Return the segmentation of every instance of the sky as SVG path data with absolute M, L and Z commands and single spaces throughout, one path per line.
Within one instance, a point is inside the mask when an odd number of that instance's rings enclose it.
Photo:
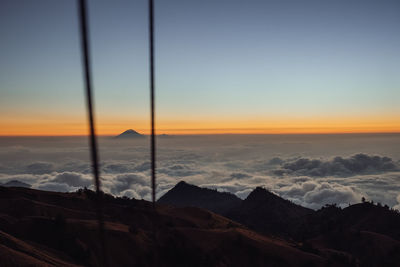
M 156 104 L 156 123 L 159 133 L 181 134 L 240 133 L 299 133 L 400 132 L 400 24 L 400 2 L 396 0 L 322 0 L 317 1 L 273 0 L 171 0 L 167 1 L 155 0 Z M 0 135 L 83 135 L 87 134 L 76 0 L 2 0 L 0 6 Z M 114 135 L 131 128 L 143 133 L 148 133 L 150 122 L 148 62 L 147 0 L 121 1 L 90 0 L 89 8 L 96 118 L 98 133 L 102 135 Z

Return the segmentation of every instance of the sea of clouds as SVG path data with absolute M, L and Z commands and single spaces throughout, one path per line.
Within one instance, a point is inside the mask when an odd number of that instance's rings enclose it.
M 244 199 L 256 186 L 262 186 L 285 198 L 307 207 L 317 209 L 326 204 L 336 203 L 342 206 L 360 202 L 362 197 L 400 209 L 400 135 L 392 134 L 379 135 L 247 135 L 191 136 L 166 136 L 157 138 L 157 197 L 161 196 L 178 182 L 182 180 L 196 185 L 233 193 Z M 76 190 L 83 187 L 93 188 L 93 180 L 86 137 L 63 137 L 9 138 L 0 138 L 0 184 L 15 180 L 26 183 L 37 189 L 66 192 Z M 99 139 L 101 164 L 102 189 L 110 194 L 149 200 L 151 196 L 149 150 L 149 138 L 122 140 L 104 137 Z

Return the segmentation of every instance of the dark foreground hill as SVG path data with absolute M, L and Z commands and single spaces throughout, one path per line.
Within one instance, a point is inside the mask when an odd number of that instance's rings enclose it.
M 226 192 L 219 192 L 216 190 L 205 188 L 201 188 L 187 183 L 183 181 L 181 181 L 173 188 L 161 197 L 158 201 L 158 203 L 173 205 L 177 207 L 198 207 L 209 210 L 216 213 L 226 216 L 233 208 L 238 208 L 241 204 L 242 200 L 233 194 Z
M 237 208 L 234 208 L 229 212 L 228 217 L 244 224 L 251 228 L 263 233 L 268 234 L 281 236 L 286 238 L 295 236 L 297 232 L 296 226 L 303 222 L 305 216 L 313 213 L 312 210 L 295 204 L 272 193 L 261 187 L 258 187 L 252 191 L 246 199 L 242 201 L 241 205 Z
M 234 199 L 233 195 L 195 186 L 181 182 L 159 199 L 160 203 L 176 205 L 182 207 L 189 206 L 206 208 L 219 214 L 223 203 L 223 215 L 246 226 L 255 231 L 271 236 L 277 236 L 286 240 L 293 240 L 301 244 L 302 249 L 324 257 L 336 258 L 334 261 L 351 262 L 357 266 L 400 266 L 400 213 L 390 210 L 387 206 L 375 205 L 368 202 L 352 205 L 346 208 L 342 209 L 333 205 L 329 205 L 317 211 L 302 207 L 280 197 L 262 188 L 256 188 L 246 199 L 233 202 L 227 200 Z M 223 199 L 218 204 L 218 199 Z
M 290 242 L 261 235 L 235 222 L 206 210 L 192 207 L 182 208 L 158 204 L 155 212 L 150 202 L 120 198 L 116 198 L 105 194 L 103 200 L 104 205 L 107 252 L 110 266 L 350 266 L 351 261 L 335 252 L 329 254 L 319 255 L 311 251 L 305 251 L 298 243 Z M 94 206 L 95 194 L 89 190 L 81 190 L 75 193 L 60 193 L 40 191 L 24 188 L 12 188 L 0 187 L 0 266 L 101 266 L 101 253 Z
M 294 235 L 295 226 L 303 222 L 305 215 L 313 213 L 313 210 L 297 205 L 274 194 L 263 188 L 259 187 L 252 191 L 244 201 L 229 192 L 219 192 L 216 190 L 194 186 L 182 181 L 169 191 L 158 200 L 159 203 L 167 204 L 182 207 L 197 207 L 204 208 L 227 217 L 233 220 L 241 223 L 259 232 L 266 234 L 277 235 L 283 237 Z

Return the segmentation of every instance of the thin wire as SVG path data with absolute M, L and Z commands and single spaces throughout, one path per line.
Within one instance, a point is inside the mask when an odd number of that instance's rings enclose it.
M 83 70 L 86 94 L 88 118 L 90 133 L 89 137 L 91 150 L 91 157 L 96 190 L 96 208 L 102 254 L 102 260 L 103 266 L 107 266 L 107 253 L 105 239 L 105 235 L 103 215 L 102 200 L 103 196 L 101 190 L 100 174 L 98 160 L 98 153 L 93 111 L 92 90 L 91 67 L 90 62 L 89 39 L 89 34 L 87 14 L 87 5 L 86 0 L 78 0 L 80 22 L 81 44 Z
M 152 195 L 152 199 L 153 205 L 155 208 L 156 194 L 155 195 L 156 188 L 156 154 L 155 145 L 156 147 L 155 140 L 155 93 L 154 76 L 155 78 L 154 71 L 154 0 L 149 0 L 149 45 L 150 67 L 150 90 L 151 112 L 151 177 Z

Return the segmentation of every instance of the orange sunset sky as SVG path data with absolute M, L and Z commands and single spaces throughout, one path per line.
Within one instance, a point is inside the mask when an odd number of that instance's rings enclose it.
M 278 119 L 269 118 L 261 119 L 243 119 L 227 118 L 218 120 L 217 118 L 189 120 L 173 120 L 161 119 L 157 124 L 157 134 L 271 134 L 283 134 L 354 133 L 391 133 L 400 132 L 400 119 L 395 117 L 382 119 L 378 118 L 319 118 L 292 119 L 288 118 Z M 2 119 L 0 121 L 1 126 L 0 131 L 0 136 L 76 136 L 88 134 L 86 122 L 86 118 L 83 113 L 83 118 L 41 118 L 20 120 Z M 149 122 L 145 119 L 133 121 L 128 118 L 125 121 L 118 118 L 113 119 L 111 118 L 106 119 L 98 118 L 97 133 L 100 135 L 116 135 L 127 129 L 134 129 L 143 134 L 149 134 Z
M 232 134 L 361 133 L 400 132 L 400 34 L 398 4 L 384 5 L 368 3 L 361 5 L 332 1 L 317 1 L 308 9 L 298 0 L 289 5 L 273 1 L 257 1 L 250 6 L 242 1 L 222 1 L 217 5 L 212 1 L 192 1 L 186 5 L 160 1 L 157 6 L 155 25 L 155 58 L 156 126 L 158 134 Z M 77 14 L 75 1 L 50 1 L 43 6 L 26 0 L 23 6 L 16 1 L 8 1 L 6 6 L 0 10 L 0 32 L 2 37 L 0 55 L 0 136 L 21 136 L 84 135 L 88 134 Z M 150 126 L 147 7 L 143 1 L 92 1 L 90 5 L 90 43 L 97 133 L 101 135 L 116 135 L 130 128 L 148 135 Z

